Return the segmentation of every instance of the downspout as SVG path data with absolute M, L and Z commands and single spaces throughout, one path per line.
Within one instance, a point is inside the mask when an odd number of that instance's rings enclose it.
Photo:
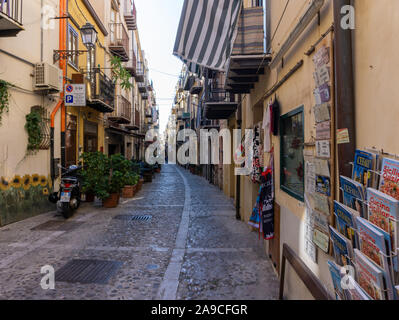
M 64 89 L 66 81 L 67 74 L 66 65 L 66 61 L 62 59 L 59 62 L 59 66 L 63 73 L 63 86 L 60 95 L 59 101 L 56 106 L 53 110 L 51 114 L 51 127 L 50 131 L 51 149 L 51 176 L 54 189 L 55 174 L 54 151 L 54 138 L 55 118 L 56 114 L 60 108 L 62 112 L 61 119 L 61 141 L 64 137 L 64 148 L 65 146 L 65 117 L 64 94 Z M 66 36 L 66 19 L 59 19 L 60 23 L 59 30 L 59 50 L 65 50 L 67 37 Z M 67 12 L 67 0 L 60 0 L 59 17 L 63 17 Z
M 344 6 L 351 5 L 351 0 L 334 0 L 334 29 L 335 35 L 334 39 L 335 73 L 335 99 L 336 129 L 348 129 L 349 132 L 350 142 L 345 144 L 338 144 L 337 151 L 339 175 L 351 176 L 352 166 L 349 164 L 353 161 L 356 147 L 355 112 L 354 79 L 353 69 L 352 40 L 352 33 L 351 29 L 344 30 L 341 26 L 341 18 L 342 20 L 341 9 Z
M 241 208 L 240 196 L 241 196 L 240 190 L 241 184 L 241 177 L 240 175 L 236 175 L 236 218 L 237 220 L 241 220 L 240 210 Z M 237 129 L 241 131 L 242 123 L 242 97 L 243 96 L 239 95 L 239 101 L 240 101 L 237 112 Z

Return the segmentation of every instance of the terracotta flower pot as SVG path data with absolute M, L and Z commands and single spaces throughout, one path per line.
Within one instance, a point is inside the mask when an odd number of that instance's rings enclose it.
M 144 179 L 140 179 L 139 182 L 138 186 L 139 184 L 139 190 L 143 189 L 142 188 L 143 182 L 144 184 Z
M 135 193 L 136 187 L 137 186 L 125 186 L 122 190 L 122 197 L 125 198 L 133 198 Z
M 86 196 L 86 200 L 84 200 L 88 203 L 93 203 L 95 199 L 95 195 L 92 193 L 87 193 L 85 194 Z
M 120 195 L 117 193 L 112 193 L 109 198 L 103 200 L 103 207 L 108 208 L 116 208 L 118 206 Z

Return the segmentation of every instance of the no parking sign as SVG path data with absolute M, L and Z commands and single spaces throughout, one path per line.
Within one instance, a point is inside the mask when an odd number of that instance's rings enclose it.
M 65 105 L 68 106 L 86 106 L 86 89 L 84 84 L 68 84 L 66 85 L 65 86 Z

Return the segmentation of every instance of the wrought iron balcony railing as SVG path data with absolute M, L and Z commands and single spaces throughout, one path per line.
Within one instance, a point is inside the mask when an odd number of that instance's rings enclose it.
M 23 8 L 23 4 L 22 0 L 0 0 L 0 37 L 7 37 L 16 36 L 19 32 L 23 30 L 22 22 Z
M 121 58 L 121 60 L 125 62 L 129 60 L 129 37 L 127 31 L 122 23 L 109 23 L 110 30 L 109 39 L 110 39 L 109 46 L 111 53 Z
M 132 77 L 134 77 L 136 76 L 137 66 L 137 61 L 135 53 L 132 49 L 130 52 L 129 59 L 129 61 L 125 62 L 125 66 L 126 70 L 130 73 Z
M 126 98 L 121 95 L 119 95 L 115 97 L 115 109 L 113 113 L 109 115 L 108 119 L 114 122 L 121 124 L 129 124 L 131 121 L 132 115 L 131 108 L 131 104 Z
M 96 68 L 87 73 L 87 89 L 88 105 L 102 112 L 114 112 L 114 106 L 115 86 L 114 81 L 107 77 L 99 68 Z
M 124 5 L 125 10 L 124 14 L 125 20 L 128 30 L 136 30 L 137 28 L 137 19 L 136 8 L 133 0 L 133 3 L 132 0 L 125 0 L 125 7 Z
M 7 17 L 21 25 L 22 25 L 22 8 L 23 8 L 22 4 L 22 0 L 0 0 L 0 13 L 6 15 Z
M 137 61 L 136 66 L 136 73 L 135 77 L 137 82 L 144 82 L 145 80 L 145 73 L 144 66 L 143 62 L 139 61 Z

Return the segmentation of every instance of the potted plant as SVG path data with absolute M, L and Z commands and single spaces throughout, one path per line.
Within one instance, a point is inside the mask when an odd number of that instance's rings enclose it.
M 122 197 L 125 198 L 133 198 L 136 192 L 138 180 L 139 180 L 137 175 L 132 172 L 129 172 L 126 177 L 124 189 L 123 187 L 122 192 Z
M 86 202 L 93 202 L 95 197 L 100 190 L 99 187 L 101 185 L 101 181 L 107 173 L 108 167 L 107 163 L 108 159 L 103 153 L 99 152 L 92 153 L 85 153 L 80 157 L 83 162 L 83 168 L 81 172 L 82 182 L 82 190 L 86 196 Z
M 107 208 L 114 208 L 118 206 L 120 195 L 120 191 L 126 184 L 127 177 L 130 171 L 130 161 L 126 160 L 122 155 L 118 154 L 119 155 L 112 155 L 107 162 L 108 166 L 108 183 L 102 185 L 103 189 L 99 197 L 103 200 L 103 206 Z M 104 183 L 104 179 L 102 182 Z M 106 196 L 108 193 L 108 197 Z

